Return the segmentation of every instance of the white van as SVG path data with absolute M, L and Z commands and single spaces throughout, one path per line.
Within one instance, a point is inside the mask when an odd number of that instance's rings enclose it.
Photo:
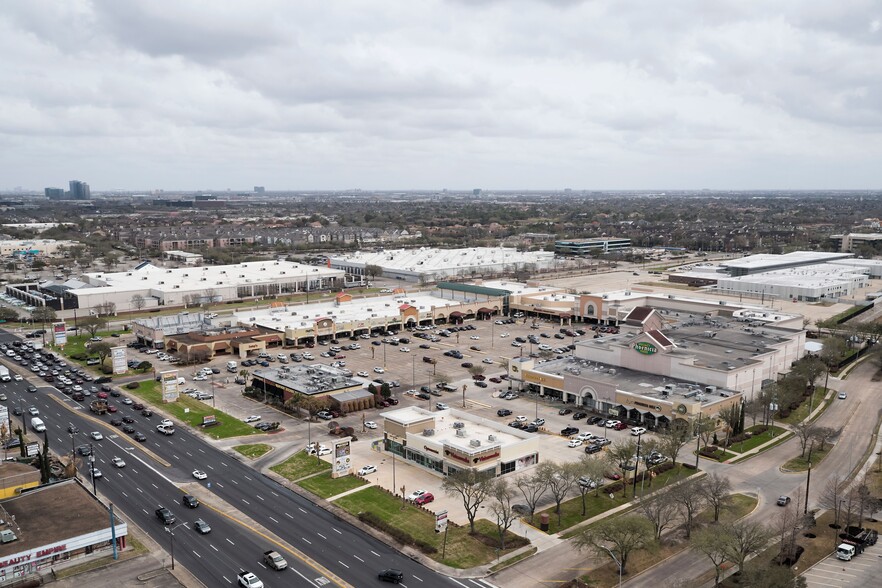
M 44 432 L 46 429 L 44 422 L 38 417 L 31 418 L 31 425 L 35 432 Z
M 235 361 L 228 361 L 226 365 L 226 368 L 228 372 L 236 372 L 238 367 L 238 363 Z
M 177 379 L 178 386 L 179 385 L 184 385 L 186 384 L 186 380 L 184 377 L 180 376 Z

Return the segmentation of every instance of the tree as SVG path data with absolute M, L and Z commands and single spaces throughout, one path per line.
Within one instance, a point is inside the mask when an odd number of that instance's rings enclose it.
M 833 474 L 827 481 L 818 499 L 819 505 L 823 508 L 834 511 L 835 515 L 834 528 L 839 528 L 839 518 L 841 503 L 847 487 L 846 480 L 838 474 Z
M 460 497 L 468 518 L 470 527 L 470 534 L 475 534 L 475 519 L 479 508 L 489 496 L 494 483 L 494 478 L 482 472 L 477 472 L 470 469 L 464 469 L 448 475 L 442 482 L 442 489 L 446 494 Z
M 595 492 L 595 496 L 599 495 L 599 489 L 603 482 L 606 469 L 606 465 L 602 460 L 596 459 L 584 453 L 579 462 L 580 473 L 590 484 L 586 485 L 580 484 L 580 488 L 582 495 L 582 515 L 586 515 L 586 504 L 585 497 L 592 485 Z
M 812 355 L 806 355 L 798 361 L 794 367 L 794 371 L 804 377 L 813 392 L 817 379 L 827 370 L 827 366 L 824 361 L 817 357 Z
M 588 528 L 577 535 L 574 540 L 574 545 L 580 549 L 591 548 L 600 556 L 614 556 L 621 565 L 622 574 L 626 574 L 628 558 L 634 551 L 646 548 L 652 544 L 653 529 L 649 521 L 642 517 L 631 515 L 625 515 L 611 519 L 605 519 L 593 526 Z
M 721 572 L 725 563 L 729 561 L 725 550 L 726 544 L 725 540 L 721 533 L 715 528 L 706 528 L 699 530 L 696 534 L 695 541 L 691 543 L 695 549 L 709 558 L 714 566 L 715 570 L 715 582 L 714 587 L 719 586 Z
M 555 465 L 555 471 L 549 480 L 549 489 L 555 502 L 555 512 L 558 517 L 558 525 L 560 525 L 561 519 L 561 512 L 560 508 L 561 504 L 572 487 L 578 480 L 580 473 L 579 465 L 576 463 L 563 463 L 565 464 Z
M 636 453 L 636 443 L 629 439 L 613 443 L 606 452 L 604 456 L 608 464 L 616 468 L 617 472 L 621 476 L 623 489 L 623 496 L 627 495 L 627 484 L 626 480 L 627 468 L 630 462 Z
M 704 418 L 697 422 L 696 423 L 696 433 L 699 437 L 699 441 L 702 447 L 706 447 L 710 444 L 716 429 L 716 421 L 712 418 Z
M 642 499 L 638 506 L 638 510 L 650 521 L 654 529 L 654 538 L 659 541 L 663 532 L 674 524 L 680 518 L 679 506 L 677 502 L 673 500 L 669 493 L 663 493 Z
M 717 530 L 719 534 L 723 539 L 724 550 L 728 559 L 737 565 L 739 572 L 743 571 L 745 561 L 752 555 L 758 553 L 765 547 L 771 536 L 769 529 L 760 522 L 743 519 L 723 526 Z
M 31 319 L 34 323 L 38 322 L 45 327 L 45 324 L 55 322 L 57 319 L 56 311 L 52 308 L 47 306 L 40 306 L 31 311 Z
M 761 398 L 757 394 L 757 396 L 748 401 L 744 405 L 744 413 L 752 419 L 752 426 L 755 426 L 758 418 L 764 414 L 765 407 Z
M 732 434 L 737 433 L 738 426 L 741 418 L 741 408 L 740 403 L 735 403 L 720 410 L 719 417 L 725 422 L 727 429 L 727 438 L 726 445 L 729 445 L 728 439 Z
M 828 372 L 837 370 L 841 362 L 845 357 L 848 351 L 847 343 L 842 337 L 832 336 L 822 340 L 823 347 L 819 355 L 819 357 L 827 367 Z
M 107 324 L 107 320 L 97 315 L 90 315 L 84 318 L 79 322 L 79 326 L 87 330 L 92 337 L 95 337 L 98 331 L 104 329 Z
M 657 435 L 659 447 L 658 451 L 664 456 L 670 459 L 673 466 L 677 466 L 677 458 L 680 451 L 690 439 L 689 431 L 684 421 L 677 420 L 669 427 Z
M 504 479 L 496 479 L 491 490 L 491 502 L 488 508 L 495 520 L 500 540 L 500 550 L 505 550 L 505 534 L 517 518 L 517 515 L 511 505 L 515 495 L 515 489 Z
M 364 274 L 372 279 L 383 275 L 383 269 L 381 266 L 372 264 L 367 264 L 364 269 Z
M 554 472 L 554 465 L 550 462 L 544 462 L 539 464 L 530 476 L 521 476 L 515 480 L 515 485 L 521 493 L 530 512 L 530 521 L 532 522 L 534 514 L 538 504 L 544 495 L 548 490 L 550 479 Z
M 111 347 L 108 343 L 102 342 L 97 342 L 90 347 L 90 352 L 97 354 L 102 365 L 107 357 L 111 354 Z
M 791 568 L 768 561 L 761 561 L 755 558 L 746 568 L 739 579 L 739 585 L 745 588 L 804 588 L 808 585 L 805 576 L 797 576 Z
M 146 303 L 146 299 L 140 294 L 136 294 L 131 297 L 130 302 L 132 307 L 139 311 L 145 307 Z
M 213 302 L 215 302 L 218 296 L 214 288 L 206 288 L 203 292 L 201 299 L 202 304 L 204 308 L 208 309 Z
M 840 430 L 830 427 L 815 426 L 812 438 L 813 442 L 819 445 L 818 450 L 823 452 L 826 448 L 826 444 L 830 442 L 830 440 L 839 434 Z
M 0 307 L 0 321 L 12 322 L 16 322 L 19 320 L 19 316 L 17 312 L 13 309 L 5 307 Z
M 144 360 L 146 361 L 142 361 L 137 365 L 136 369 L 143 373 L 152 369 L 153 367 L 152 363 L 149 361 Z
M 678 504 L 684 515 L 685 523 L 686 538 L 689 539 L 694 525 L 694 518 L 704 507 L 707 503 L 707 500 L 701 489 L 699 480 L 686 480 L 676 485 L 667 492 L 674 502 Z
M 381 386 L 380 390 L 380 394 L 384 399 L 388 399 L 392 394 L 390 385 L 385 381 Z
M 800 444 L 801 450 L 801 457 L 804 457 L 809 442 L 816 434 L 816 426 L 809 421 L 805 420 L 794 425 L 792 429 Z
M 731 485 L 729 479 L 720 475 L 719 473 L 714 472 L 709 474 L 700 480 L 700 491 L 709 505 L 713 508 L 714 514 L 713 522 L 719 522 L 720 513 L 731 490 Z
M 95 307 L 99 315 L 108 316 L 114 315 L 116 312 L 116 303 L 108 301 L 100 304 Z
M 484 365 L 476 364 L 469 368 L 468 367 L 468 372 L 473 376 L 480 375 L 484 374 L 485 370 Z

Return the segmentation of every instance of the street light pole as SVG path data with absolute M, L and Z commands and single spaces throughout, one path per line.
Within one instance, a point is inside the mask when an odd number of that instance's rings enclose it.
M 622 577 L 623 571 L 621 562 L 619 561 L 610 549 L 604 546 L 600 546 L 605 550 L 606 550 L 617 565 L 619 569 L 619 582 L 618 586 L 621 588 L 622 582 Z
M 696 436 L 695 469 L 698 470 L 698 465 L 700 453 L 700 446 L 702 429 L 701 428 L 701 422 L 702 414 L 700 411 L 698 417 L 698 431 Z
M 806 484 L 806 491 L 804 505 L 804 514 L 807 514 L 807 509 L 809 498 L 810 481 L 811 475 L 812 466 L 811 457 L 813 449 L 813 441 L 810 446 L 808 460 L 808 466 Z
M 90 450 L 90 454 L 89 458 L 90 464 L 90 473 L 93 489 L 93 495 L 97 497 L 96 481 L 95 476 L 95 456 L 92 442 L 89 444 Z
M 642 433 L 638 435 L 637 448 L 635 462 L 635 467 L 633 481 L 633 487 L 632 498 L 636 498 L 637 476 L 639 470 L 640 454 L 641 441 L 642 437 Z

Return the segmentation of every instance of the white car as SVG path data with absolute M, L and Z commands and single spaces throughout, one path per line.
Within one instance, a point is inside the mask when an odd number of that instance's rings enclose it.
M 197 479 L 198 480 L 203 480 L 207 479 L 208 475 L 203 471 L 199 470 L 194 470 L 192 473 L 193 477 Z
M 260 421 L 262 417 L 257 415 L 251 415 L 247 417 L 244 420 L 245 423 L 250 423 Z
M 118 468 L 124 468 L 126 465 L 125 461 L 122 458 L 118 457 L 113 457 L 111 461 L 114 466 Z
M 377 428 L 377 424 L 373 421 L 365 421 L 364 426 L 368 429 L 375 429 Z
M 568 443 L 568 447 L 573 448 L 581 446 L 583 443 L 582 439 L 577 438 L 573 438 L 575 439 L 571 439 Z
M 131 399 L 127 397 L 123 397 L 121 400 L 122 403 L 126 405 L 131 405 L 135 403 L 131 400 Z
M 198 374 L 192 378 L 194 382 L 195 381 L 205 381 L 209 378 L 203 374 Z
M 401 347 L 399 348 L 400 352 L 409 353 L 410 351 L 411 350 L 407 347 Z
M 577 435 L 576 438 L 582 440 L 583 442 L 588 441 L 595 437 L 592 433 L 588 432 L 584 432 Z
M 159 424 L 165 427 L 170 427 L 174 426 L 173 422 L 171 420 L 167 419 L 163 419 Z
M 473 335 L 469 337 L 471 338 L 469 339 L 474 340 L 478 340 L 481 338 L 477 335 Z
M 505 332 L 500 334 L 500 338 L 506 338 L 510 336 L 511 335 L 507 332 Z
M 381 367 L 377 367 L 373 368 L 373 370 L 374 373 L 381 374 L 385 373 L 385 369 Z
M 246 588 L 264 588 L 264 585 L 260 579 L 254 574 L 250 572 L 244 571 L 238 574 L 238 582 L 241 587 Z
M 635 427 L 631 428 L 631 435 L 636 436 L 642 435 L 646 433 L 647 429 L 643 427 Z
M 438 402 L 435 404 L 437 410 L 446 410 L 450 408 L 446 403 Z
M 515 420 L 519 422 L 527 422 L 527 417 L 522 415 L 517 415 L 519 416 L 516 416 Z
M 331 453 L 331 449 L 326 447 L 320 447 L 318 451 L 318 455 L 321 456 L 326 455 Z
M 607 428 L 614 428 L 615 426 L 620 424 L 620 421 L 616 420 L 610 420 L 606 421 L 605 426 Z
M 523 346 L 520 342 L 515 341 L 511 343 L 511 346 L 519 348 Z
M 16 381 L 22 381 L 23 379 L 23 377 L 19 374 L 14 374 L 13 379 Z
M 358 475 L 362 476 L 377 472 L 377 467 L 372 465 L 368 465 L 364 466 L 358 470 Z
M 482 363 L 487 364 L 493 364 L 493 360 L 490 358 L 483 358 L 482 361 Z
M 96 441 L 100 441 L 104 439 L 102 432 L 94 431 L 90 433 L 90 437 L 94 440 Z
M 409 495 L 408 495 L 406 500 L 410 502 L 412 502 L 415 500 L 419 497 L 426 493 L 426 491 L 424 490 L 416 490 Z
M 363 371 L 358 371 L 356 375 L 360 377 L 369 377 L 369 375 L 367 371 L 361 370 Z

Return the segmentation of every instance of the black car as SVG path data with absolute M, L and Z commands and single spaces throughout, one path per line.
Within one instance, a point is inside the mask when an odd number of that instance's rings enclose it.
M 80 455 L 85 457 L 91 455 L 92 451 L 90 446 L 88 445 L 82 445 L 77 448 L 77 453 Z
M 533 423 L 529 423 L 526 427 L 523 428 L 524 431 L 532 433 L 538 432 L 539 428 L 536 424 Z
M 133 438 L 137 441 L 142 443 L 147 441 L 147 437 L 142 433 L 141 432 L 138 432 L 134 433 Z
M 497 412 L 497 416 L 503 417 L 508 416 L 512 414 L 512 411 L 508 409 L 499 409 Z
M 587 413 L 583 412 L 577 412 L 573 414 L 573 420 L 579 420 L 587 417 Z
M 35 393 L 37 392 L 37 388 L 35 387 L 36 386 L 30 385 L 27 387 L 27 391 L 30 393 Z
M 584 448 L 585 453 L 590 454 L 596 453 L 602 451 L 602 447 L 600 444 L 594 443 L 590 445 L 589 445 Z
M 135 421 L 132 417 L 128 416 L 123 416 L 122 419 L 124 423 L 131 424 L 135 422 Z
M 67 429 L 68 433 L 73 434 L 75 434 L 79 432 L 79 430 L 75 425 L 71 424 L 70 424 Z
M 567 415 L 572 413 L 573 412 L 571 409 L 567 408 L 563 408 L 559 410 L 558 414 L 561 415 Z
M 152 411 L 148 409 L 145 409 L 141 411 L 142 416 L 146 417 L 150 418 L 149 417 L 153 416 L 153 412 Z
M 117 418 L 114 418 L 110 420 L 110 424 L 113 426 L 118 427 L 122 425 L 123 423 L 121 419 Z
M 388 582 L 399 584 L 403 579 L 404 575 L 400 570 L 394 569 L 384 569 L 378 574 L 378 578 L 383 581 Z
M 197 508 L 200 504 L 198 499 L 194 496 L 186 494 L 182 498 L 182 504 L 189 508 Z
M 431 395 L 427 393 L 423 392 L 419 392 L 419 393 L 415 395 L 415 397 L 424 400 L 429 400 L 431 397 Z
M 578 434 L 579 433 L 579 429 L 575 427 L 568 426 L 560 431 L 561 435 L 566 437 Z
M 13 410 L 13 414 L 16 416 L 18 416 L 22 415 L 22 411 L 19 407 L 15 407 Z
M 593 417 L 592 417 L 587 421 L 589 425 L 595 425 L 605 420 L 601 417 L 599 416 L 595 416 Z
M 174 516 L 168 508 L 161 507 L 156 509 L 155 513 L 158 519 L 165 525 L 169 525 L 173 524 L 176 520 Z
M 487 388 L 488 386 L 488 384 L 486 382 L 482 381 L 475 381 L 474 383 L 477 387 L 482 388 Z
M 125 424 L 122 428 L 123 431 L 128 434 L 132 434 L 135 433 L 135 428 L 131 425 Z

